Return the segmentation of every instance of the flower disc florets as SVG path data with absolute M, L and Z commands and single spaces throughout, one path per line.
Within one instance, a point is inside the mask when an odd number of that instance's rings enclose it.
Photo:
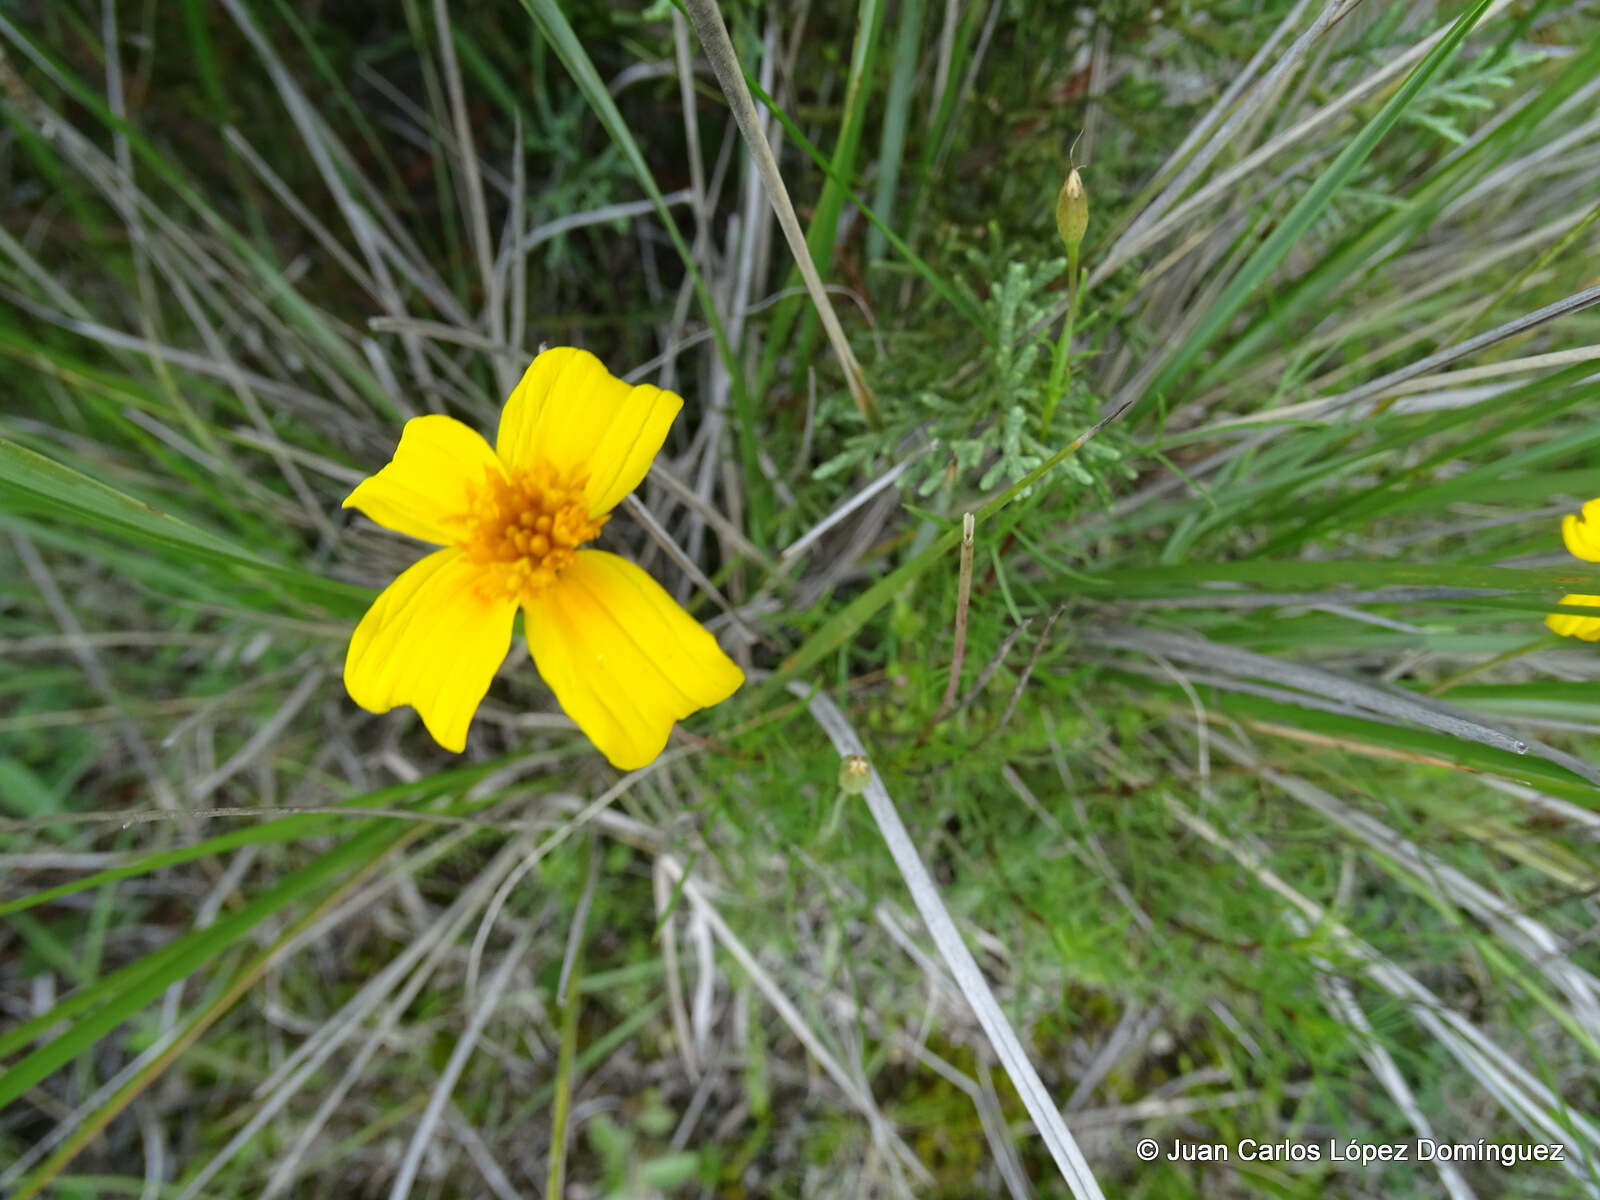
M 486 471 L 482 482 L 472 490 L 462 546 L 473 562 L 496 568 L 486 576 L 504 588 L 506 594 L 524 603 L 551 584 L 572 561 L 577 547 L 596 538 L 609 516 L 589 517 L 583 495 L 584 479 L 560 476 L 553 468 L 538 466 L 507 471 Z

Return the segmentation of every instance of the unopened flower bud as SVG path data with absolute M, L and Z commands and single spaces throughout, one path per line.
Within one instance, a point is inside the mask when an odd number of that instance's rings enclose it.
M 871 774 L 871 765 L 865 756 L 851 755 L 843 758 L 838 769 L 838 785 L 841 791 L 849 795 L 858 795 L 864 792 Z
M 1089 215 L 1087 197 L 1078 170 L 1074 167 L 1070 172 L 1058 195 L 1056 206 L 1056 222 L 1059 234 L 1069 251 L 1075 251 L 1082 241 L 1086 231 Z

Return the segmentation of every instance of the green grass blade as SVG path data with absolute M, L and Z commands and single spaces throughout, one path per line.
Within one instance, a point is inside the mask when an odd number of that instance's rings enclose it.
M 102 483 L 10 441 L 0 440 L 0 497 L 8 511 L 49 516 L 159 552 L 177 553 L 191 563 L 227 567 L 314 593 L 338 611 L 349 611 L 370 597 L 365 590 L 319 577 L 303 570 L 271 563 L 216 535 L 182 521 Z
M 173 167 L 171 159 L 109 110 L 96 91 L 90 89 L 22 33 L 19 28 L 0 13 L 0 34 L 12 40 L 21 50 L 110 130 L 123 136 L 142 167 L 165 184 L 258 276 L 267 290 L 310 339 L 381 414 L 398 423 L 403 415 L 380 385 L 367 364 L 347 345 L 276 267 L 206 201 L 205 196 Z
M 1339 288 L 1383 260 L 1379 254 L 1387 247 L 1408 247 L 1427 231 L 1460 182 L 1467 179 L 1482 160 L 1499 151 L 1497 161 L 1526 146 L 1537 137 L 1537 126 L 1583 85 L 1600 75 L 1600 39 L 1592 39 L 1587 46 L 1567 60 L 1556 77 L 1538 90 L 1529 103 L 1501 126 L 1495 136 L 1469 146 L 1464 152 L 1447 160 L 1408 197 L 1407 203 L 1356 230 L 1300 280 L 1285 289 L 1259 323 L 1243 333 L 1206 370 L 1204 379 L 1224 378 L 1227 372 L 1250 361 L 1285 334 L 1292 322 L 1330 307 Z
M 406 823 L 384 821 L 359 833 L 204 929 L 191 931 L 160 951 L 146 955 L 131 966 L 104 978 L 99 985 L 74 993 L 44 1017 L 47 1027 L 66 1016 L 63 1010 L 83 1011 L 86 1002 L 67 1004 L 86 991 L 106 1003 L 0 1075 L 0 1111 L 157 998 L 173 983 L 186 978 L 210 963 L 262 921 L 285 908 L 315 895 L 334 878 L 385 851 L 388 845 L 406 832 Z M 17 1044 L 14 1031 L 6 1036 L 0 1054 L 9 1052 Z M 32 1033 L 35 1021 L 24 1027 Z
M 291 942 L 313 924 L 365 876 L 381 864 L 384 858 L 421 835 L 421 830 L 413 828 L 388 839 L 377 852 L 367 856 L 332 889 L 324 889 L 316 904 L 300 915 L 268 948 L 254 956 L 248 965 L 234 973 L 219 995 L 193 1016 L 175 1040 L 87 1118 L 47 1162 L 30 1175 L 18 1188 L 15 1200 L 31 1200 L 118 1114 L 160 1075 L 217 1020 L 237 1004 L 273 962 L 282 947 Z
M 134 863 L 101 871 L 73 881 L 0 903 L 0 918 L 86 890 L 252 845 L 264 845 L 325 835 L 349 818 L 337 811 L 283 816 L 210 838 L 192 845 L 142 856 Z M 349 817 L 360 817 L 368 808 L 392 808 L 410 802 L 425 802 L 452 790 L 466 788 L 507 764 L 504 758 L 485 763 L 439 771 L 415 783 L 402 783 L 370 792 L 343 802 Z M 438 810 L 441 815 L 464 815 L 483 806 L 482 800 Z M 17 827 L 18 822 L 0 822 L 0 832 Z
M 844 107 L 838 138 L 822 192 L 806 233 L 807 246 L 818 275 L 826 276 L 833 257 L 840 217 L 849 194 L 848 181 L 852 178 L 871 93 L 870 82 L 876 61 L 885 4 L 882 0 L 860 0 L 855 38 L 846 83 Z M 764 395 L 776 371 L 778 357 L 787 349 L 794 320 L 805 312 L 795 362 L 805 365 L 817 330 L 815 312 L 798 296 L 779 305 L 768 331 L 756 391 Z M 797 269 L 791 271 L 785 286 L 795 287 L 801 278 Z
M 885 103 L 877 164 L 878 175 L 873 194 L 873 206 L 886 222 L 892 219 L 904 152 L 906 133 L 914 89 L 917 59 L 925 12 L 925 0 L 905 0 L 899 13 L 890 79 Z M 884 252 L 885 234 L 883 226 L 875 222 L 867 237 L 867 257 L 870 262 L 881 258 Z
M 784 127 L 787 135 L 830 180 L 846 187 L 849 200 L 923 281 L 965 319 L 992 346 L 995 341 L 995 334 L 981 311 L 969 297 L 954 287 L 901 237 L 876 210 L 847 187 L 848 182 L 837 173 L 833 165 L 747 70 L 745 77 L 753 95 Z
M 1166 359 L 1128 415 L 1129 421 L 1148 409 L 1155 399 L 1171 390 L 1310 229 L 1314 221 L 1400 119 L 1429 80 L 1452 58 L 1463 40 L 1493 1 L 1480 0 L 1458 20 L 1448 33 L 1282 219 L 1216 299 L 1184 342 Z
M 730 380 L 747 494 L 757 515 L 765 511 L 768 488 L 758 466 L 753 399 L 710 292 L 631 131 L 557 0 L 521 0 L 522 5 L 574 80 L 588 104 L 624 156 L 655 208 L 686 270 Z M 759 519 L 750 530 L 757 545 L 762 534 Z

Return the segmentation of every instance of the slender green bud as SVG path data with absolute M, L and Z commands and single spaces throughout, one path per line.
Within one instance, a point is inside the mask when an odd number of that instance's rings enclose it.
M 849 795 L 858 795 L 865 791 L 871 772 L 871 767 L 867 758 L 857 755 L 851 755 L 842 759 L 838 772 L 838 785 L 841 791 Z
M 1069 251 L 1076 251 L 1085 236 L 1089 214 L 1087 198 L 1078 170 L 1073 166 L 1059 193 L 1056 204 L 1056 222 L 1059 233 Z

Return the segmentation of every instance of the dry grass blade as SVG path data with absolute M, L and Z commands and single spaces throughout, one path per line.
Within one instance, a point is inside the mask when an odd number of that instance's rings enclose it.
M 661 944 L 663 965 L 668 991 L 669 1014 L 672 1024 L 674 1039 L 686 1076 L 700 1083 L 702 1074 L 690 1029 L 679 966 L 677 927 L 672 913 L 673 895 L 672 881 L 661 868 L 659 861 L 652 873 L 653 894 Z
M 964 513 L 963 517 L 959 564 L 959 572 L 954 633 L 954 645 L 946 688 L 940 703 L 923 736 L 943 719 L 954 703 L 958 691 L 965 654 L 974 549 L 975 521 L 972 513 Z
M 496 272 L 483 188 L 460 71 L 455 52 L 447 0 L 435 0 L 434 13 L 455 135 L 461 161 L 462 183 L 470 217 L 469 229 L 483 283 L 489 336 L 498 343 L 506 339 L 505 311 L 501 294 L 501 276 Z M 516 378 L 509 377 L 504 361 L 496 358 L 495 365 L 500 392 L 507 395 Z
M 1361 1053 L 1374 1075 L 1407 1117 L 1419 1137 L 1437 1141 L 1439 1135 L 1417 1104 L 1415 1097 L 1389 1051 L 1377 1038 L 1365 1013 L 1357 1002 L 1348 982 L 1337 974 L 1332 964 L 1318 959 L 1318 964 L 1326 973 L 1319 981 L 1319 988 L 1330 1011 L 1362 1037 Z M 1476 1196 L 1453 1163 L 1440 1159 L 1434 1165 L 1450 1200 L 1476 1200 Z
M 504 1168 L 496 1161 L 479 1133 L 468 1121 L 455 1104 L 451 1104 L 446 1110 L 446 1119 L 452 1133 L 463 1146 L 489 1188 L 499 1200 L 521 1200 L 521 1195 L 511 1183 Z
M 894 1152 L 897 1161 L 912 1170 L 924 1183 L 932 1181 L 926 1169 L 894 1131 L 882 1114 L 867 1087 L 851 1075 L 828 1049 L 766 970 L 726 923 L 705 891 L 670 854 L 662 854 L 658 860 L 660 868 L 709 925 L 711 931 L 748 975 L 758 990 L 831 1079 L 871 1123 L 875 1139 Z
M 1585 1025 L 1591 1036 L 1600 1041 L 1600 981 L 1570 958 L 1573 948 L 1545 926 L 1415 843 L 1306 780 L 1288 776 L 1265 766 L 1245 747 L 1214 733 L 1211 739 L 1225 756 L 1256 771 L 1261 778 L 1325 817 L 1395 863 L 1475 917 L 1565 994 L 1572 1005 L 1572 1017 Z
M 1527 382 L 1519 379 L 1502 384 L 1468 389 L 1468 385 L 1600 360 L 1600 345 L 1589 345 L 1418 377 L 1385 388 L 1388 398 L 1411 397 L 1395 406 L 1397 411 L 1414 412 L 1467 403 L 1484 403 Z M 1220 418 L 1213 424 L 1197 429 L 1195 433 L 1216 433 L 1251 425 L 1277 424 L 1287 420 L 1335 421 L 1343 418 L 1345 413 L 1331 410 L 1327 396 L 1256 412 Z M 1375 412 L 1371 405 L 1358 414 L 1364 416 Z M 1353 406 L 1341 398 L 1340 404 L 1345 410 Z
M 1168 809 L 1180 823 L 1232 857 L 1262 885 L 1289 902 L 1291 923 L 1306 936 L 1314 926 L 1360 966 L 1371 981 L 1403 1003 L 1423 1028 L 1432 1033 L 1466 1071 L 1483 1084 L 1509 1114 L 1537 1139 L 1562 1143 L 1568 1153 L 1562 1164 L 1579 1181 L 1589 1180 L 1600 1167 L 1600 1130 L 1588 1117 L 1573 1110 L 1536 1077 L 1423 984 L 1382 955 L 1268 868 L 1261 849 L 1232 840 L 1169 794 L 1164 797 Z
M 1083 1155 L 950 916 L 875 768 L 862 795 L 935 943 L 1013 1083 L 1046 1146 L 1076 1200 L 1102 1200 L 1103 1195 Z M 842 756 L 867 756 L 854 730 L 830 698 L 796 681 L 788 685 L 790 692 L 807 701 L 810 712 Z
M 1316 133 L 1363 99 L 1378 92 L 1424 59 L 1449 32 L 1442 28 L 1412 46 L 1379 69 L 1361 77 L 1359 82 L 1301 121 L 1217 175 L 1209 183 L 1145 229 L 1134 245 L 1131 239 L 1124 239 L 1122 260 L 1105 259 L 1091 275 L 1090 288 L 1103 281 L 1127 259 L 1165 235 L 1177 229 L 1206 206 L 1229 194 L 1243 181 L 1284 150 Z M 1498 0 L 1482 15 L 1480 26 L 1493 21 L 1509 6 L 1511 0 Z M 1064 302 L 1058 307 L 1065 312 Z
M 105 669 L 88 645 L 83 642 L 84 629 L 67 602 L 51 572 L 28 539 L 18 533 L 12 533 L 11 540 L 19 558 L 72 645 L 72 650 L 91 683 L 115 713 L 119 730 L 129 754 L 138 765 L 158 803 L 170 813 L 181 809 L 178 799 L 143 735 L 127 714 L 126 709 Z
M 1533 329 L 1549 321 L 1576 313 L 1600 303 L 1600 285 L 1595 285 L 1504 324 L 1492 330 L 1427 356 L 1346 393 L 1326 400 L 1314 416 L 1329 415 L 1356 403 L 1383 395 L 1399 385 Z
M 692 556 L 684 550 L 636 494 L 631 494 L 624 498 L 623 506 L 651 538 L 684 573 L 694 585 L 713 601 L 716 605 L 745 636 L 753 640 L 760 640 L 763 636 L 744 621 L 722 593 L 699 567 Z
M 1301 419 L 1315 420 L 1336 415 L 1355 405 L 1383 397 L 1401 385 L 1554 320 L 1600 304 L 1600 284 L 1582 290 L 1458 344 L 1450 346 L 1349 391 L 1317 401 L 1313 407 L 1304 410 Z M 1284 434 L 1293 425 L 1284 423 L 1251 435 L 1193 465 L 1183 475 L 1171 474 L 1145 489 L 1116 501 L 1099 516 L 1084 521 L 1079 530 L 1086 530 L 1136 511 L 1160 497 L 1195 487 L 1197 483 Z M 1124 411 L 1132 402 L 1132 395 L 1116 411 Z
M 516 967 L 523 961 L 532 938 L 533 925 L 525 924 L 519 931 L 511 947 L 486 987 L 483 995 L 461 1035 L 430 1097 L 429 1102 L 409 1144 L 398 1175 L 390 1192 L 390 1200 L 402 1200 L 409 1195 L 424 1153 L 458 1079 L 504 992 Z
M 878 476 L 842 503 L 783 550 L 780 559 L 783 564 L 791 563 L 812 546 L 827 532 L 865 504 L 891 486 L 931 448 L 923 447 Z
M 162 1031 L 154 1042 L 91 1093 L 45 1135 L 0 1172 L 0 1189 L 8 1189 L 6 1195 L 32 1166 L 72 1136 L 114 1096 L 120 1093 L 131 1080 L 141 1077 L 155 1064 L 165 1060 L 170 1049 L 183 1033 L 177 1028 L 167 1028 Z
M 1306 694 L 1304 701 L 1295 693 L 1284 692 L 1281 697 L 1308 707 L 1325 708 L 1329 701 L 1424 727 L 1516 754 L 1530 753 L 1558 765 L 1591 782 L 1600 784 L 1600 770 L 1580 758 L 1537 741 L 1523 738 L 1479 720 L 1464 711 L 1422 694 L 1351 679 L 1319 668 L 1302 665 L 1196 637 L 1143 630 L 1121 630 L 1105 633 L 1101 642 L 1104 646 L 1166 656 L 1218 670 L 1229 676 L 1249 676 L 1269 680 Z
M 368 272 L 350 256 L 347 250 L 296 194 L 261 157 L 245 137 L 234 127 L 228 126 L 221 130 L 230 148 L 239 155 L 272 194 L 301 224 L 316 240 L 319 246 L 358 284 L 369 294 L 376 294 L 377 285 Z
M 761 119 L 745 80 L 736 53 L 715 0 L 686 0 L 686 8 L 768 193 L 770 201 L 817 312 L 843 370 L 854 401 L 870 428 L 882 426 L 877 404 L 844 333 L 806 245 L 805 237 L 773 154 L 763 132 Z
M 1229 111 L 1253 80 L 1261 63 L 1282 36 L 1292 29 L 1310 0 L 1300 0 L 1168 161 L 1174 164 L 1184 163 L 1170 183 L 1136 217 L 1109 250 L 1098 274 L 1106 275 L 1133 256 L 1147 241 L 1145 231 L 1164 215 L 1236 135 L 1259 106 L 1269 101 L 1289 72 L 1303 59 L 1319 38 L 1353 6 L 1352 0 L 1332 0 L 1311 27 L 1287 49 L 1236 110 Z M 1223 126 L 1196 153 L 1195 146 L 1221 120 Z M 1193 157 L 1183 161 L 1193 151 Z
M 1008 1191 L 1014 1200 L 1032 1200 L 1034 1194 L 1027 1179 L 1010 1129 L 1006 1121 L 988 1066 L 980 1060 L 978 1064 L 979 1087 L 975 1090 L 974 1101 L 986 1139 L 995 1155 L 996 1163 Z
M 255 1089 L 261 1104 L 228 1143 L 188 1180 L 177 1200 L 191 1200 L 201 1194 L 207 1183 L 267 1125 L 322 1069 L 327 1060 L 359 1032 L 372 1012 L 400 985 L 405 974 L 427 955 L 429 960 L 418 969 L 346 1069 L 344 1079 L 323 1094 L 321 1112 L 298 1128 L 295 1142 L 284 1152 L 262 1195 L 265 1200 L 293 1182 L 296 1166 L 328 1118 L 389 1032 L 397 1016 L 432 975 L 436 965 L 506 871 L 512 869 L 520 855 L 520 841 L 507 846 L 457 898 L 454 904 L 384 967 Z M 444 839 L 426 852 L 431 856 L 446 851 L 454 841 Z M 370 890 L 358 899 L 370 906 L 378 897 Z M 408 863 L 404 870 L 417 870 L 417 863 Z
M 734 551 L 749 558 L 763 570 L 770 572 L 776 569 L 770 559 L 744 535 L 742 531 L 716 507 L 703 499 L 669 467 L 659 460 L 653 466 L 649 479 L 652 484 L 657 484 L 692 513 L 716 531 Z

